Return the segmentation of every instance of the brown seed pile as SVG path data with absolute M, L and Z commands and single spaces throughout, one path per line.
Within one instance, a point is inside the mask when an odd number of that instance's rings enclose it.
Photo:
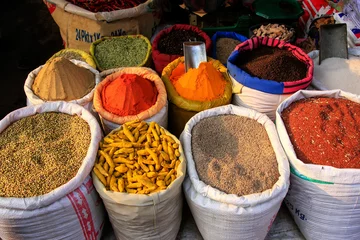
M 219 38 L 216 42 L 216 54 L 217 58 L 221 63 L 226 64 L 229 56 L 235 48 L 235 47 L 242 42 L 238 40 L 230 38 Z
M 205 118 L 195 125 L 192 131 L 192 152 L 199 178 L 207 184 L 228 194 L 235 194 L 239 196 L 255 193 L 259 193 L 271 188 L 275 184 L 279 177 L 278 166 L 275 154 L 265 128 L 255 120 L 240 116 L 230 115 L 220 115 L 218 116 Z
M 90 128 L 86 121 L 77 116 L 73 116 L 62 113 L 43 113 L 24 118 L 13 123 L 0 134 L 0 197 L 15 197 L 24 198 L 42 195 L 48 193 L 66 183 L 75 176 L 83 160 L 87 153 L 91 138 Z
M 307 69 L 307 65 L 298 59 L 290 52 L 284 49 L 281 49 L 274 47 L 261 46 L 261 47 L 248 51 L 242 52 L 236 64 L 237 66 L 245 71 L 251 75 L 266 80 L 273 80 L 279 82 L 289 82 L 293 81 L 300 80 L 306 77 Z

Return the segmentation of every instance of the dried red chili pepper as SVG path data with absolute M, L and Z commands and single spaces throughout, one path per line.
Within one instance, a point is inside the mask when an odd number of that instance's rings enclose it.
M 326 98 L 312 98 L 304 99 L 294 102 L 282 112 L 282 118 L 298 158 L 305 163 L 309 163 L 321 165 L 326 165 L 341 168 L 360 168 L 360 104 L 351 101 L 346 99 Z
M 98 12 L 108 12 L 122 9 L 126 9 L 135 7 L 147 1 L 145 0 L 70 0 L 71 3 L 85 9 L 95 13 Z

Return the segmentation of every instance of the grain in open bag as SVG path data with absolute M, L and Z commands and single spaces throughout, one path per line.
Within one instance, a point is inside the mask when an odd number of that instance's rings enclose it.
M 186 163 L 180 142 L 174 136 L 154 122 L 148 123 L 141 121 L 126 122 L 119 128 L 114 130 L 104 138 L 100 145 L 97 161 L 93 170 L 94 185 L 102 198 L 109 215 L 117 239 L 175 239 L 180 226 L 182 213 L 182 197 L 181 188 L 186 170 Z
M 93 104 L 92 104 L 95 88 L 100 81 L 100 76 L 98 71 L 86 63 L 78 60 L 69 60 L 61 57 L 57 57 L 50 60 L 45 64 L 37 68 L 29 73 L 24 85 L 24 90 L 27 97 L 27 106 L 41 104 L 46 102 L 65 101 L 78 104 L 84 107 L 95 115 L 96 115 L 92 110 Z M 38 82 L 36 88 L 39 93 L 34 93 L 34 84 L 36 80 Z M 44 99 L 36 94 L 39 94 L 47 99 Z M 74 99 L 74 96 L 78 96 L 79 98 Z
M 190 119 L 180 137 L 184 150 L 187 161 L 187 166 L 188 176 L 185 180 L 184 185 L 185 196 L 196 223 L 204 239 L 264 239 L 272 224 L 275 218 L 289 187 L 289 167 L 288 162 L 277 135 L 275 127 L 271 120 L 265 115 L 250 109 L 231 105 L 227 105 L 200 112 Z M 267 143 L 273 152 L 274 159 L 279 176 L 274 185 L 270 188 L 261 192 L 255 189 L 249 194 L 239 196 L 226 188 L 234 186 L 239 182 L 232 177 L 241 177 L 243 173 L 262 177 L 261 172 L 255 175 L 255 171 L 247 173 L 246 166 L 235 166 L 231 169 L 232 164 L 243 159 L 234 157 L 239 153 L 240 149 L 230 148 L 239 141 L 234 135 L 243 133 L 233 133 L 235 128 L 224 130 L 225 122 L 216 126 L 212 126 L 211 119 L 220 116 L 230 116 L 246 118 L 247 121 L 256 122 L 268 138 Z M 193 129 L 201 122 L 210 120 L 208 132 L 215 131 L 219 125 L 218 133 L 228 139 L 228 143 L 215 141 L 212 145 L 194 148 L 193 141 L 194 137 L 198 139 L 205 139 L 208 133 L 204 131 L 200 136 L 194 135 Z M 207 154 L 214 153 L 207 158 L 210 163 L 207 166 L 214 169 L 213 173 L 209 172 L 206 178 L 203 172 L 201 180 L 194 153 L 200 150 Z M 220 156 L 228 158 L 231 173 L 223 176 L 217 175 L 225 169 L 221 164 L 214 162 Z M 226 184 L 220 181 L 218 186 L 214 187 L 214 183 L 210 184 L 205 183 L 204 180 L 208 182 L 211 175 L 217 176 L 225 179 Z M 259 154 L 265 154 L 265 152 L 255 151 L 247 154 L 255 157 Z M 254 181 L 255 187 L 256 188 L 264 183 Z M 251 144 L 256 143 L 254 139 L 247 142 Z M 224 148 L 218 149 L 220 145 Z M 263 168 L 260 163 L 259 168 Z M 236 189 L 242 189 L 241 186 Z M 219 190 L 222 186 L 223 190 Z
M 97 87 L 94 94 L 94 107 L 101 119 L 105 132 L 108 133 L 112 130 L 117 128 L 122 124 L 129 121 L 138 120 L 143 120 L 149 122 L 154 121 L 166 128 L 168 123 L 168 112 L 167 95 L 165 87 L 162 81 L 155 71 L 148 68 L 140 67 L 134 67 L 130 68 L 122 68 L 117 71 L 116 70 L 108 70 L 109 73 L 115 71 L 115 72 L 107 76 Z M 106 106 L 112 107 L 108 109 Z M 141 110 L 138 106 L 142 106 Z M 153 92 L 148 92 L 152 89 Z
M 251 108 L 260 112 L 268 115 L 270 119 L 275 120 L 275 112 L 278 105 L 293 93 L 310 85 L 313 74 L 313 61 L 308 55 L 299 48 L 280 40 L 264 37 L 255 37 L 244 42 L 237 46 L 235 51 L 229 56 L 227 65 L 233 85 L 233 104 Z
M 348 164 L 357 163 L 349 159 L 356 160 L 348 144 L 358 139 L 352 135 L 359 133 L 355 129 L 359 120 L 355 108 L 335 102 L 331 104 L 321 101 L 317 107 L 307 107 L 303 104 L 304 112 L 300 115 L 296 115 L 296 119 L 293 124 L 301 123 L 304 134 L 303 138 L 310 147 L 300 155 L 296 149 L 301 141 L 295 132 L 291 133 L 299 143 L 295 143 L 290 138 L 289 132 L 283 119 L 283 114 L 290 105 L 303 100 L 312 101 L 319 97 L 331 100 L 336 99 L 348 100 L 356 104 L 360 103 L 359 96 L 339 90 L 323 91 L 313 91 L 301 90 L 279 105 L 276 114 L 276 126 L 282 144 L 291 164 L 291 185 L 285 202 L 300 230 L 307 239 L 358 239 L 360 231 L 359 219 L 360 209 L 358 202 L 360 182 L 360 170 Z M 336 151 L 343 151 L 345 149 L 349 150 L 341 158 Z M 313 163 L 306 161 L 311 153 Z M 330 165 L 337 161 L 345 165 Z M 326 155 L 328 163 L 323 160 Z M 330 147 L 335 149 L 326 150 Z M 356 145 L 352 146 L 356 149 Z
M 232 98 L 231 81 L 227 73 L 227 69 L 217 60 L 208 58 L 208 62 L 200 64 L 199 68 L 191 70 L 185 74 L 184 57 L 180 57 L 172 62 L 163 70 L 162 79 L 165 85 L 167 91 L 169 102 L 169 128 L 175 136 L 180 136 L 187 121 L 198 112 L 211 108 L 223 105 L 229 104 Z
M 96 69 L 96 64 L 93 59 L 91 55 L 84 51 L 77 49 L 71 49 L 67 48 L 69 49 L 63 49 L 54 54 L 48 61 L 52 60 L 53 58 L 60 57 L 64 57 L 68 59 L 74 59 L 76 60 L 85 62 L 89 64 L 92 68 Z
M 6 154 L 1 161 L 8 161 L 9 157 L 13 163 L 13 169 L 7 164 L 2 165 L 0 208 L 0 239 L 58 239 L 62 238 L 81 239 L 100 239 L 105 217 L 105 212 L 100 198 L 94 189 L 92 181 L 89 175 L 96 158 L 97 148 L 102 136 L 101 130 L 95 118 L 84 108 L 76 104 L 63 102 L 55 102 L 21 108 L 10 113 L 0 121 L 0 133 L 2 144 L 1 154 Z M 75 141 L 80 145 L 74 146 L 65 145 L 74 138 L 79 138 Z M 62 153 L 72 151 L 74 155 L 65 157 Z M 14 149 L 14 157 L 8 156 L 10 149 Z M 49 175 L 40 176 L 42 171 L 47 171 Z M 22 182 L 16 187 L 10 187 L 18 181 Z M 14 173 L 10 176 L 6 169 L 10 170 Z M 81 137 L 89 132 L 92 136 Z M 78 154 L 86 155 L 82 160 Z M 13 182 L 6 182 L 11 178 Z M 20 141 L 22 144 L 13 144 Z M 34 127 L 29 127 L 32 123 Z

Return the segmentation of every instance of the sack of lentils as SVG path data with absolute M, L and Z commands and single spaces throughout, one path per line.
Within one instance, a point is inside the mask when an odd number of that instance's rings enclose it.
M 218 31 L 213 35 L 211 39 L 212 43 L 212 49 L 211 53 L 213 58 L 218 59 L 225 67 L 227 64 L 227 60 L 230 55 L 232 51 L 234 51 L 236 46 L 243 42 L 247 40 L 248 38 L 239 34 L 235 32 L 230 32 Z
M 183 42 L 192 41 L 201 41 L 205 43 L 207 52 L 210 52 L 211 44 L 211 40 L 209 36 L 204 32 L 197 27 L 189 25 L 183 24 L 176 24 L 172 26 L 161 31 L 155 38 L 152 44 L 152 57 L 155 67 L 156 71 L 160 74 L 162 73 L 164 68 L 170 63 L 183 55 Z
M 84 51 L 77 49 L 68 49 L 70 48 L 61 50 L 53 55 L 48 61 L 50 61 L 54 58 L 58 57 L 62 57 L 66 58 L 70 60 L 72 59 L 85 62 L 89 64 L 92 68 L 96 69 L 96 65 L 91 55 Z
M 180 57 L 168 65 L 163 71 L 162 79 L 165 85 L 167 91 L 169 102 L 169 129 L 174 135 L 179 136 L 183 130 L 188 120 L 198 112 L 211 108 L 229 104 L 232 96 L 231 81 L 227 73 L 227 69 L 217 60 L 208 58 L 208 62 L 201 63 L 197 69 L 190 69 L 186 74 L 185 72 L 184 57 Z
M 36 69 L 29 73 L 24 85 L 24 90 L 27 97 L 27 105 L 35 105 L 47 102 L 64 101 L 75 103 L 84 107 L 95 115 L 95 114 L 92 110 L 92 104 L 95 86 L 100 82 L 100 76 L 98 71 L 83 61 L 74 60 L 70 60 L 64 57 L 55 57 Z
M 109 133 L 112 130 L 117 128 L 125 122 L 136 120 L 143 120 L 149 122 L 154 121 L 166 128 L 168 123 L 168 114 L 167 95 L 165 87 L 161 79 L 156 72 L 151 69 L 142 67 L 134 67 L 130 68 L 123 68 L 116 72 L 107 76 L 96 88 L 94 96 L 94 107 L 101 119 L 105 133 Z
M 96 119 L 84 108 L 76 104 L 63 102 L 55 102 L 30 106 L 13 111 L 0 121 L 0 217 L 0 239 L 8 239 L 12 240 L 27 239 L 100 239 L 105 218 L 105 211 L 102 202 L 94 188 L 92 180 L 89 174 L 95 162 L 98 145 L 102 137 L 101 129 Z
M 151 60 L 150 56 L 151 52 L 151 45 L 149 40 L 145 37 L 141 35 L 126 35 L 128 36 L 110 37 L 105 37 L 91 44 L 90 53 L 94 59 L 99 70 L 102 71 L 115 68 L 124 67 L 136 67 L 149 66 Z
M 278 137 L 274 123 L 265 115 L 251 109 L 230 105 L 202 111 L 189 120 L 180 138 L 186 156 L 188 177 L 184 180 L 184 188 L 185 196 L 198 228 L 204 239 L 244 239 L 252 240 L 265 238 L 275 218 L 289 187 L 289 164 Z
M 151 240 L 166 239 L 175 239 L 179 230 L 182 216 L 182 184 L 186 171 L 186 160 L 179 140 L 155 122 L 147 123 L 143 121 L 134 121 L 125 123 L 119 128 L 114 130 L 101 141 L 97 160 L 92 173 L 95 187 L 103 200 L 117 239 L 147 239 Z
M 227 65 L 229 73 L 233 83 L 233 104 L 251 108 L 260 112 L 268 115 L 270 119 L 275 120 L 275 112 L 280 102 L 287 98 L 293 93 L 301 89 L 304 89 L 309 86 L 312 80 L 314 67 L 312 59 L 304 52 L 299 48 L 280 40 L 269 38 L 255 37 L 244 42 L 237 46 L 235 51 L 230 55 Z
M 359 200 L 360 178 L 360 134 L 359 130 L 360 122 L 360 96 L 338 90 L 326 91 L 313 91 L 301 90 L 280 104 L 276 113 L 276 126 L 282 144 L 291 164 L 291 185 L 285 202 L 300 230 L 307 239 L 360 239 L 360 209 Z

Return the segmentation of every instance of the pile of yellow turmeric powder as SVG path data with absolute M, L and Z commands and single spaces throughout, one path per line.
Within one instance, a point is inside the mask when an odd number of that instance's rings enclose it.
M 211 101 L 221 97 L 224 93 L 226 82 L 221 73 L 213 66 L 211 62 L 202 62 L 197 69 L 191 69 L 185 73 L 185 67 L 184 63 L 180 63 L 172 72 L 170 79 L 176 90 L 178 94 L 184 98 L 189 100 L 200 101 Z

